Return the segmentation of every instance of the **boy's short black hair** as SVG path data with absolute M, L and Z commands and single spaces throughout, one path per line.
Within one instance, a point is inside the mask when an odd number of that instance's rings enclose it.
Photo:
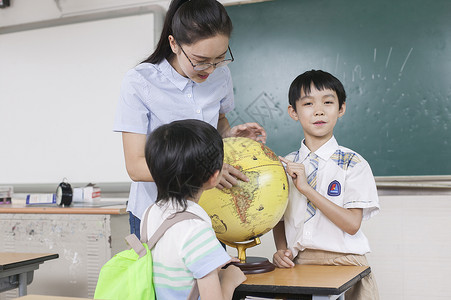
M 311 70 L 304 73 L 295 78 L 295 80 L 291 83 L 289 91 L 289 104 L 296 110 L 295 102 L 300 99 L 302 90 L 306 95 L 309 95 L 311 91 L 311 87 L 312 83 L 313 83 L 317 90 L 322 91 L 320 90 L 329 89 L 335 91 L 337 95 L 339 102 L 339 110 L 346 101 L 346 93 L 344 88 L 341 82 L 335 77 L 331 74 L 327 72 L 320 70 Z
M 184 210 L 187 208 L 187 198 L 191 198 L 195 197 L 199 190 L 210 178 L 216 171 L 222 169 L 224 154 L 222 137 L 214 127 L 203 121 L 188 119 L 174 122 L 160 126 L 152 132 L 146 143 L 145 150 L 145 156 L 147 164 L 158 189 L 158 194 L 156 202 L 163 201 L 173 201 Z

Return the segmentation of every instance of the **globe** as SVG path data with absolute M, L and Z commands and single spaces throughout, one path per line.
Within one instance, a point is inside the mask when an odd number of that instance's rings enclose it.
M 249 182 L 239 181 L 238 185 L 229 189 L 225 188 L 221 190 L 216 188 L 205 191 L 200 198 L 199 203 L 211 218 L 213 227 L 218 239 L 229 245 L 236 247 L 240 253 L 241 242 L 252 241 L 246 248 L 260 243 L 259 237 L 271 230 L 280 220 L 287 206 L 288 200 L 288 185 L 286 173 L 276 154 L 265 145 L 248 138 L 238 137 L 224 138 L 224 162 L 238 169 L 249 178 Z M 239 254 L 239 258 L 244 261 L 244 252 Z

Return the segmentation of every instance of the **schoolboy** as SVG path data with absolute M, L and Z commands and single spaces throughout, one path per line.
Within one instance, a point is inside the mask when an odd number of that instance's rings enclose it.
M 170 227 L 152 250 L 154 282 L 157 299 L 187 299 L 196 278 L 201 299 L 231 299 L 235 288 L 247 278 L 240 269 L 232 265 L 223 270 L 218 269 L 232 260 L 217 240 L 209 216 L 197 203 L 203 191 L 215 187 L 219 181 L 223 164 L 223 144 L 221 136 L 215 128 L 206 122 L 190 119 L 173 122 L 159 127 L 150 135 L 145 148 L 145 158 L 158 190 L 157 201 L 150 208 L 148 219 L 148 239 L 165 219 L 177 212 L 188 211 L 199 216 L 202 220 L 196 219 L 184 220 Z
M 346 108 L 346 94 L 343 86 L 339 80 L 329 73 L 318 70 L 312 70 L 299 75 L 290 85 L 288 113 L 293 120 L 299 121 L 304 133 L 304 139 L 299 150 L 291 153 L 280 160 L 285 163 L 290 184 L 289 203 L 283 219 L 273 230 L 277 251 L 272 258 L 276 266 L 283 268 L 292 267 L 296 264 L 342 265 L 368 265 L 365 255 L 370 249 L 368 241 L 360 228 L 362 220 L 366 220 L 379 212 L 379 203 L 374 178 L 369 164 L 355 151 L 339 146 L 333 134 L 333 130 L 339 118 L 344 115 Z M 359 299 L 364 300 L 379 299 L 376 283 L 372 272 L 344 294 L 346 299 Z

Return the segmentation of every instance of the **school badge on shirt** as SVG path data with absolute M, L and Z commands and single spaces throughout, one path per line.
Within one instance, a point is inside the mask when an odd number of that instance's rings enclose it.
M 336 180 L 335 180 L 330 183 L 328 188 L 328 192 L 327 192 L 329 196 L 339 196 L 341 193 L 341 187 L 340 183 Z

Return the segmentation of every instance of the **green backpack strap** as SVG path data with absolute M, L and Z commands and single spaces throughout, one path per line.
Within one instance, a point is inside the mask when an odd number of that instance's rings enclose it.
M 146 249 L 140 241 L 135 234 L 131 234 L 127 236 L 126 235 L 125 239 L 128 244 L 139 256 L 139 258 L 140 258 L 144 257 L 147 253 L 147 251 Z
M 158 228 L 150 239 L 146 242 L 147 232 L 147 226 L 148 216 L 150 211 L 153 204 L 149 208 L 145 213 L 142 221 L 143 223 L 141 235 L 141 242 L 134 234 L 126 237 L 126 239 L 129 244 L 136 252 L 140 258 L 146 254 L 147 252 L 142 243 L 147 243 L 149 250 L 151 250 L 168 229 L 175 224 L 181 221 L 191 219 L 198 219 L 202 220 L 202 218 L 195 214 L 187 211 L 182 212 L 173 214 L 168 217 Z M 194 284 L 187 299 L 188 300 L 197 300 L 199 297 L 199 292 L 198 288 L 197 281 L 196 279 Z M 131 243 L 128 238 L 130 237 Z
M 147 228 L 148 216 L 150 211 L 154 204 L 151 204 L 147 210 L 146 210 L 144 215 L 141 221 L 142 221 L 141 240 L 141 242 L 146 243 L 147 243 L 147 239 L 146 241 L 147 235 Z
M 143 257 L 147 254 L 147 250 L 145 248 L 142 244 L 143 243 L 141 242 L 146 243 L 146 242 L 142 237 L 140 241 L 135 234 L 131 234 L 127 236 L 126 235 L 125 239 L 129 246 L 138 254 L 139 258 Z M 147 224 L 148 216 L 150 209 L 153 205 L 153 203 L 145 213 L 143 221 L 143 232 L 142 236 L 147 236 Z
M 154 234 L 147 242 L 149 249 L 153 249 L 155 245 L 168 229 L 175 224 L 181 221 L 191 219 L 198 219 L 203 220 L 200 217 L 190 212 L 185 211 L 183 212 L 177 213 L 170 216 L 163 222 L 155 232 Z M 148 236 L 146 235 L 148 234 L 144 235 L 144 229 L 147 224 L 143 224 L 143 236 Z
M 146 241 L 147 233 L 147 228 L 148 216 L 151 209 L 154 204 L 152 204 L 146 211 L 143 217 L 142 223 L 142 227 L 141 238 L 140 242 L 147 243 L 150 250 L 154 247 L 159 240 L 171 226 L 181 221 L 191 219 L 198 219 L 202 220 L 202 218 L 195 214 L 187 211 L 179 212 L 181 213 L 176 213 L 171 215 L 166 219 L 163 222 L 158 228 L 150 239 Z M 134 247 L 131 244 L 129 245 Z M 134 243 L 134 241 L 131 242 Z

